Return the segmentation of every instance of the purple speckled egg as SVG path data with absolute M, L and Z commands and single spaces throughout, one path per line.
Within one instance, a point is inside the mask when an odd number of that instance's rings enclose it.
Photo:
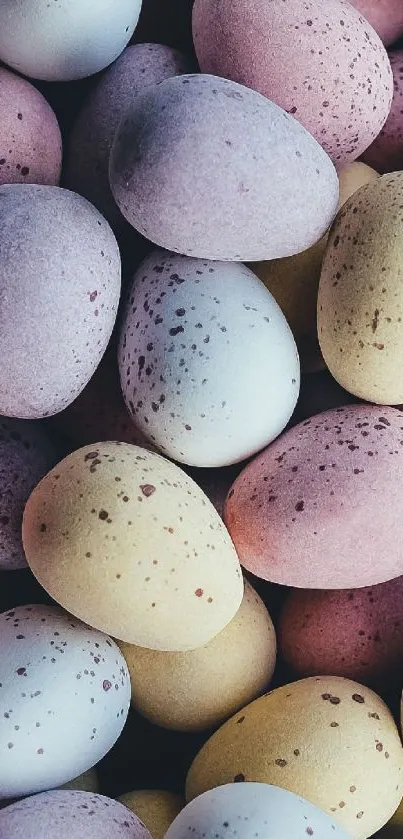
M 257 576 L 269 581 L 306 589 L 334 589 L 357 588 L 384 582 L 403 573 L 403 545 L 400 534 L 403 511 L 403 413 L 394 408 L 357 405 L 334 409 L 307 420 L 288 431 L 248 465 L 235 482 L 227 497 L 224 518 L 242 565 Z
M 166 78 L 193 71 L 193 62 L 181 53 L 161 44 L 150 44 L 144 43 L 128 47 L 100 79 L 84 104 L 72 130 L 67 147 L 67 163 L 65 181 L 67 187 L 83 195 L 97 207 L 114 227 L 122 224 L 123 220 L 110 191 L 108 173 L 109 157 L 115 133 L 121 119 L 138 94 Z
M 97 366 L 107 346 L 115 322 L 120 292 L 121 267 L 119 249 L 109 225 L 93 206 L 82 197 L 57 187 L 32 185 L 5 185 L 0 188 L 0 363 L 0 414 L 28 419 L 40 418 L 57 413 L 73 401 L 84 388 Z
M 401 170 L 403 166 L 403 50 L 400 49 L 389 53 L 394 82 L 394 93 L 392 105 L 388 118 L 382 130 L 371 146 L 367 149 L 362 159 L 370 165 L 376 167 L 377 171 L 383 174 Z
M 376 31 L 385 45 L 388 46 L 398 39 L 403 33 L 403 5 L 401 0 L 350 0 L 351 4 L 365 17 Z
M 346 0 L 327 0 L 319 3 L 315 0 L 256 0 L 251 4 L 250 0 L 196 0 L 193 12 L 193 33 L 196 51 L 202 72 L 223 76 L 257 90 L 278 104 L 303 124 L 337 163 L 351 162 L 361 154 L 377 136 L 388 115 L 393 93 L 392 76 L 386 51 L 377 33 Z
M 10 805 L 0 813 L 0 836 L 10 839 L 74 839 L 110 839 L 151 839 L 150 833 L 137 816 L 122 804 L 105 796 L 88 792 L 72 790 L 57 790 L 39 794 Z
M 336 213 L 339 188 L 337 174 L 330 160 L 310 134 L 291 116 L 259 94 L 233 82 L 213 76 L 198 74 L 167 79 L 137 98 L 118 128 L 110 159 L 110 182 L 115 199 L 123 214 L 133 227 L 157 245 L 190 256 L 219 260 L 252 261 L 287 256 L 307 248 L 323 235 Z
M 57 455 L 41 424 L 34 422 L 24 421 L 0 417 L 0 570 L 12 570 L 26 567 L 26 562 L 21 537 L 21 531 L 23 510 L 30 494 L 36 485 L 57 462 Z
M 1 67 L 0 72 L 0 184 L 15 183 L 34 183 L 50 185 L 57 185 L 60 178 L 62 158 L 62 144 L 61 135 L 57 119 L 51 107 L 39 91 L 26 80 Z

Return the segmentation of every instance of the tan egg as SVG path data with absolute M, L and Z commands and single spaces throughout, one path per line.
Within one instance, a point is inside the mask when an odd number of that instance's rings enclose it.
M 339 185 L 339 203 L 338 208 L 340 209 L 355 192 L 364 185 L 372 182 L 379 178 L 379 174 L 372 168 L 366 164 L 360 161 L 356 161 L 338 169 Z
M 401 279 L 403 268 L 403 172 L 396 172 L 381 177 L 363 187 L 350 198 L 339 213 L 331 230 L 323 264 L 318 295 L 318 331 L 320 344 L 325 361 L 331 373 L 341 386 L 358 397 L 377 404 L 400 405 L 403 400 L 403 383 L 401 372 L 403 361 L 403 289 Z
M 186 794 L 189 801 L 207 790 L 226 783 L 248 781 L 267 783 L 287 789 L 303 797 L 331 815 L 353 838 L 365 839 L 383 826 L 393 814 L 403 795 L 403 749 L 398 731 L 390 711 L 381 699 L 369 689 L 353 681 L 332 676 L 305 679 L 279 688 L 247 706 L 219 729 L 207 742 L 196 757 L 188 773 Z
M 83 774 L 61 786 L 60 789 L 69 789 L 97 793 L 99 792 L 99 787 L 98 776 L 95 768 L 91 768 Z
M 118 639 L 153 649 L 168 650 L 189 650 L 206 644 L 228 624 L 238 610 L 243 594 L 243 580 L 234 546 L 218 513 L 199 487 L 178 467 L 163 457 L 136 446 L 118 442 L 104 442 L 75 451 L 58 464 L 34 489 L 25 508 L 23 523 L 23 543 L 28 562 L 35 576 L 53 598 L 76 617 Z
M 148 829 L 153 839 L 163 839 L 166 832 L 178 814 L 185 807 L 185 802 L 181 796 L 168 791 L 160 790 L 151 790 L 147 789 L 130 792 L 120 796 L 117 800 L 134 812 Z
M 180 731 L 195 731 L 217 726 L 248 702 L 260 695 L 268 685 L 273 674 L 276 660 L 276 637 L 272 621 L 264 604 L 250 584 L 246 583 L 242 604 L 236 615 L 223 631 L 206 645 L 194 651 L 173 653 L 153 651 L 121 643 L 121 650 L 126 660 L 130 674 L 132 689 L 132 703 L 137 710 L 155 724 Z
M 403 835 L 403 798 L 401 802 L 395 813 L 390 820 L 381 830 L 378 835 L 380 839 L 400 839 Z

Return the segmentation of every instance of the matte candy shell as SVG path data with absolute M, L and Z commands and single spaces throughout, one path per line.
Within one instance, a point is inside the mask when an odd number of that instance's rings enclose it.
M 403 8 L 401 0 L 350 0 L 351 4 L 358 9 L 361 14 L 366 18 L 377 32 L 385 45 L 388 46 L 398 39 L 403 33 Z
M 243 566 L 257 576 L 270 581 L 301 588 L 332 589 L 358 588 L 386 581 L 403 574 L 403 545 L 399 535 L 403 509 L 401 488 L 403 479 L 403 413 L 395 409 L 359 405 L 331 410 L 311 418 L 289 430 L 249 464 L 238 477 L 228 495 L 225 511 L 225 520 Z
M 127 793 L 119 797 L 119 801 L 135 813 L 151 833 L 152 839 L 164 839 L 166 833 L 168 828 L 185 805 L 185 801 L 181 796 L 168 791 L 160 790 L 149 790 L 145 789 Z
M 136 99 L 118 128 L 110 159 L 110 182 L 115 199 L 126 219 L 141 233 L 155 243 L 169 250 L 192 256 L 218 260 L 250 261 L 287 256 L 307 248 L 318 240 L 328 227 L 336 210 L 338 195 L 337 175 L 328 157 L 310 135 L 289 115 L 257 93 L 233 82 L 212 76 L 197 74 L 168 79 Z
M 381 132 L 372 144 L 366 151 L 364 157 L 365 161 L 382 173 L 392 172 L 403 168 L 403 120 L 402 116 L 403 108 L 403 50 L 397 50 L 389 53 L 394 82 L 394 94 L 391 109 L 387 120 Z

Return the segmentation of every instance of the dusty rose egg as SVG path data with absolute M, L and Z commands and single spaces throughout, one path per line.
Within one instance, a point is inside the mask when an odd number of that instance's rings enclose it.
M 403 413 L 393 408 L 358 405 L 334 409 L 307 420 L 285 433 L 248 465 L 235 482 L 226 501 L 225 520 L 242 565 L 257 576 L 270 581 L 300 588 L 333 589 L 357 588 L 383 582 L 401 575 L 403 571 L 403 546 L 400 533 L 403 510 L 402 484 L 403 478 Z
M 350 0 L 351 4 L 359 10 L 362 15 L 366 18 L 377 32 L 386 46 L 391 44 L 398 39 L 403 32 L 403 6 L 401 0 Z
M 390 113 L 382 130 L 371 146 L 365 152 L 363 159 L 370 165 L 375 167 L 382 174 L 400 170 L 403 166 L 403 50 L 400 49 L 389 53 L 394 82 L 394 95 Z
M 389 113 L 393 90 L 391 70 L 386 51 L 376 32 L 346 0 L 329 0 L 319 3 L 315 0 L 270 0 L 255 0 L 252 6 L 248 0 L 196 0 L 193 12 L 193 33 L 196 51 L 202 72 L 223 76 L 260 92 L 290 113 L 308 129 L 336 163 L 351 162 L 367 148 L 380 131 Z
M 58 122 L 52 109 L 40 92 L 29 82 L 0 66 L 0 184 L 19 183 L 33 183 L 51 185 L 57 185 L 60 178 L 62 158 L 62 141 Z

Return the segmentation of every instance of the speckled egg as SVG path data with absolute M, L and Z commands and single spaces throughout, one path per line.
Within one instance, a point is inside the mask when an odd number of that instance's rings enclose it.
M 306 589 L 339 589 L 364 587 L 392 579 L 403 574 L 403 545 L 399 536 L 403 504 L 401 490 L 403 475 L 402 449 L 403 441 L 403 413 L 395 409 L 359 405 L 333 409 L 311 418 L 289 430 L 249 464 L 238 477 L 228 495 L 225 510 L 225 520 L 243 566 L 257 576 L 269 581 Z
M 366 18 L 377 32 L 385 45 L 388 46 L 398 39 L 403 33 L 403 7 L 400 0 L 350 0 L 351 4 Z
M 403 357 L 403 295 L 400 277 L 403 265 L 403 248 L 401 244 L 403 235 L 403 171 L 383 176 L 363 187 L 350 198 L 339 213 L 331 230 L 322 268 L 318 298 L 318 335 L 323 356 L 330 371 L 340 385 L 360 398 L 379 404 L 399 404 L 403 402 L 403 386 L 401 376 Z
M 0 570 L 12 570 L 26 567 L 26 562 L 21 537 L 21 526 L 24 507 L 31 492 L 42 477 L 50 470 L 57 460 L 56 452 L 41 424 L 10 419 L 5 417 L 0 417 Z
M 151 44 L 143 43 L 129 46 L 101 78 L 90 93 L 81 110 L 71 132 L 67 148 L 66 186 L 83 195 L 95 205 L 114 226 L 123 221 L 110 190 L 108 172 L 110 152 L 116 130 L 128 107 L 132 105 L 135 97 L 149 87 L 169 77 L 193 71 L 193 61 L 181 53 L 161 44 Z
M 402 117 L 403 107 L 403 50 L 397 50 L 389 53 L 394 82 L 394 93 L 392 105 L 388 118 L 381 132 L 365 153 L 364 158 L 371 166 L 375 166 L 382 174 L 403 169 L 403 121 Z
M 168 456 L 190 465 L 203 467 L 228 465 L 242 460 L 260 450 L 282 432 L 294 409 L 299 391 L 299 359 L 293 336 L 281 311 L 271 294 L 249 269 L 239 263 L 205 261 L 154 250 L 139 267 L 129 290 L 120 334 L 119 365 L 123 393 L 128 410 L 140 431 Z
M 5 69 L 0 66 L 0 184 L 13 183 L 35 183 L 49 185 L 57 185 L 60 178 L 62 158 L 62 144 L 61 135 L 57 119 L 52 109 L 42 94 L 26 80 Z
M 141 0 L 98 0 L 95 13 L 93 0 L 59 0 L 51 3 L 46 0 L 21 0 L 17 4 L 12 0 L 0 0 L 0 14 L 2 22 L 0 34 L 0 60 L 24 75 L 48 81 L 65 81 L 83 78 L 95 74 L 109 65 L 118 57 L 130 40 L 137 24 L 141 7 Z
M 110 159 L 110 182 L 115 199 L 122 213 L 132 226 L 157 245 L 190 256 L 221 260 L 250 261 L 288 256 L 312 245 L 326 230 L 337 210 L 338 180 L 334 167 L 321 148 L 296 120 L 260 94 L 228 80 L 209 75 L 197 74 L 167 79 L 135 100 L 117 130 Z
M 151 839 L 150 833 L 140 820 L 123 805 L 116 801 L 101 795 L 80 791 L 67 790 L 45 792 L 11 805 L 0 813 L 0 834 L 8 839 L 45 839 L 56 836 L 61 839 L 108 839 L 112 836 L 116 839 Z
M 184 799 L 179 795 L 168 791 L 156 789 L 157 790 L 145 789 L 127 793 L 119 797 L 119 801 L 135 813 L 141 820 L 150 832 L 153 839 L 164 839 L 166 833 L 169 827 L 179 813 L 185 805 Z
M 193 731 L 207 729 L 220 724 L 244 705 L 254 699 L 266 689 L 272 677 L 276 661 L 276 636 L 271 618 L 263 602 L 249 583 L 246 583 L 243 601 L 236 615 L 223 631 L 205 646 L 193 651 L 171 653 L 148 650 L 125 644 L 119 645 L 129 668 L 132 688 L 132 705 L 154 724 L 180 731 Z M 217 678 L 220 686 L 217 691 Z
M 346 0 L 328 0 L 318 4 L 317 0 L 255 0 L 252 7 L 247 0 L 196 0 L 193 10 L 193 35 L 197 55 L 202 73 L 211 73 L 231 79 L 258 91 L 283 108 L 305 126 L 336 163 L 349 162 L 360 156 L 378 134 L 387 118 L 392 100 L 393 86 L 390 65 L 386 51 L 376 32 Z
M 121 733 L 127 716 L 130 699 L 130 679 L 124 659 L 115 643 L 102 634 L 75 620 L 57 607 L 35 605 L 18 607 L 0 615 L 0 798 L 23 796 L 58 786 L 76 777 L 99 761 L 111 748 Z
M 330 676 L 305 679 L 279 688 L 247 706 L 213 734 L 195 758 L 187 777 L 187 800 L 192 799 L 209 789 L 225 784 L 241 781 L 252 781 L 274 784 L 302 796 L 327 813 L 355 839 L 366 839 L 387 822 L 400 802 L 403 791 L 403 750 L 398 731 L 390 710 L 374 692 L 356 682 Z
M 79 395 L 93 374 L 107 346 L 115 321 L 120 292 L 120 255 L 115 238 L 108 224 L 93 206 L 80 196 L 57 187 L 32 185 L 5 185 L 0 188 L 0 251 L 2 255 L 0 267 L 0 412 L 5 415 L 29 419 L 44 417 L 61 411 Z
M 289 791 L 268 784 L 256 783 L 244 783 L 240 786 L 227 784 L 206 792 L 188 804 L 171 826 L 166 835 L 166 839 L 186 839 L 190 834 L 196 839 L 226 839 L 230 835 L 237 835 L 240 825 L 243 839 L 277 839 L 282 836 L 291 839 L 304 839 L 308 836 L 319 836 L 324 839 L 347 839 L 347 835 L 335 820 L 307 801 Z
M 343 676 L 378 687 L 381 691 L 391 686 L 401 688 L 403 663 L 403 576 L 379 585 L 354 590 L 330 591 L 294 590 L 284 604 L 279 627 L 279 644 L 282 657 L 298 676 L 306 676 L 324 674 Z
M 85 447 L 68 456 L 43 479 L 32 493 L 25 509 L 23 524 L 23 541 L 26 555 L 32 571 L 52 597 L 77 617 L 123 641 L 152 649 L 184 651 L 202 646 L 220 632 L 236 614 L 243 596 L 243 580 L 234 546 L 217 512 L 202 491 L 180 468 L 158 455 L 136 446 L 117 442 Z

